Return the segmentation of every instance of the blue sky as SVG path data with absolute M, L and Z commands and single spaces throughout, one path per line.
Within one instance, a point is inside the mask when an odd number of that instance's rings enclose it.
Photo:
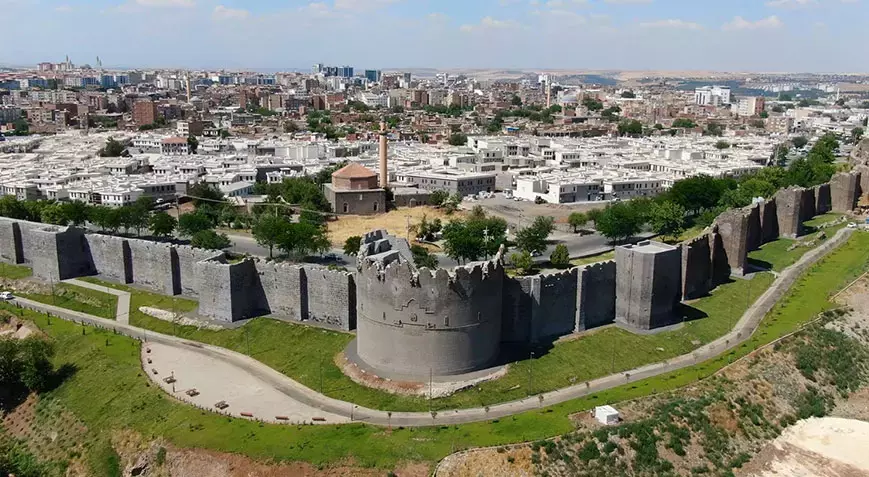
M 869 37 L 866 33 L 869 0 L 327 0 L 319 1 L 287 0 L 0 0 L 0 17 L 4 18 L 4 41 L 0 51 L 0 64 L 33 64 L 39 61 L 61 61 L 67 53 L 76 63 L 93 63 L 98 54 L 106 65 L 166 67 L 285 68 L 308 68 L 312 63 L 347 64 L 360 68 L 399 68 L 403 67 L 577 69 L 856 72 L 869 71 Z

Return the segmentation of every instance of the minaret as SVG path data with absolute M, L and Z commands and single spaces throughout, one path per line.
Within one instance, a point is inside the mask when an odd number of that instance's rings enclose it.
M 186 85 L 187 99 L 187 103 L 190 104 L 191 102 L 191 85 L 189 71 L 186 74 Z
M 386 122 L 381 120 L 380 127 L 379 159 L 380 173 L 380 187 L 385 189 L 388 185 L 388 165 L 387 161 L 388 149 L 388 145 L 386 127 Z
M 551 80 L 547 79 L 546 86 L 546 107 L 549 108 L 551 107 Z

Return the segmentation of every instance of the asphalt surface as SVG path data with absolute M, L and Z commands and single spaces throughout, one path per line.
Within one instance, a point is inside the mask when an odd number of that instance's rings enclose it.
M 106 328 L 146 342 L 153 341 L 203 353 L 214 359 L 227 360 L 233 365 L 243 369 L 299 402 L 318 409 L 355 420 L 383 426 L 393 425 L 414 427 L 468 423 L 504 417 L 579 398 L 590 394 L 684 368 L 715 357 L 739 345 L 750 338 L 764 317 L 796 281 L 800 274 L 829 252 L 843 243 L 853 233 L 854 229 L 842 229 L 831 239 L 807 253 L 794 264 L 780 273 L 769 288 L 746 312 L 728 334 L 691 352 L 660 363 L 655 363 L 557 390 L 514 401 L 493 405 L 487 408 L 475 408 L 435 412 L 391 412 L 369 409 L 317 393 L 249 356 L 222 348 L 149 331 L 114 320 L 109 320 L 21 298 L 12 300 L 18 305 L 44 312 L 49 312 L 62 318 Z

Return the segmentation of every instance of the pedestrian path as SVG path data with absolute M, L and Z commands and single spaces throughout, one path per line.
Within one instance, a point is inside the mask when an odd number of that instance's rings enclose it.
M 128 292 L 109 287 L 96 284 L 76 279 L 69 279 L 62 282 L 64 283 L 105 293 L 113 295 L 117 297 L 116 320 L 120 323 L 129 324 L 130 308 L 130 300 L 131 294 Z

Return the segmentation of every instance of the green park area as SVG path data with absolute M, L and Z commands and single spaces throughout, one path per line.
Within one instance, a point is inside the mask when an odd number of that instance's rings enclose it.
M 813 233 L 796 240 L 786 238 L 782 238 L 763 245 L 760 249 L 748 253 L 749 263 L 759 269 L 768 269 L 778 272 L 792 264 L 810 250 L 831 237 L 847 224 L 843 223 L 828 226 L 823 230 L 827 238 L 818 238 L 817 234 Z M 818 216 L 804 223 L 808 230 L 813 231 L 822 225 L 831 224 L 840 218 L 842 214 L 832 213 Z
M 316 465 L 338 465 L 351 462 L 357 465 L 391 469 L 402 462 L 413 461 L 433 462 L 456 450 L 539 439 L 569 432 L 573 428 L 568 415 L 605 403 L 614 403 L 684 386 L 709 376 L 739 357 L 797 329 L 834 305 L 829 301 L 829 297 L 864 272 L 869 264 L 869 233 L 851 236 L 848 242 L 809 269 L 769 314 L 749 341 L 728 353 L 694 366 L 605 391 L 583 398 L 498 420 L 455 426 L 438 426 L 435 414 L 432 427 L 386 429 L 363 424 L 336 426 L 296 426 L 263 424 L 205 412 L 175 401 L 154 386 L 142 375 L 137 341 L 102 330 L 86 328 L 61 320 L 47 320 L 43 314 L 17 310 L 4 304 L 0 307 L 18 313 L 33 321 L 53 339 L 57 349 L 55 366 L 70 365 L 76 370 L 57 388 L 44 394 L 41 401 L 73 414 L 86 426 L 85 451 L 94 453 L 94 466 L 111 466 L 117 458 L 95 443 L 104 442 L 114 430 L 132 429 L 146 436 L 163 436 L 176 445 L 245 454 L 258 459 L 282 461 L 303 460 Z M 703 302 L 691 304 L 699 309 L 720 312 L 728 310 L 732 301 L 747 292 L 748 282 L 740 280 L 724 287 Z M 700 320 L 670 334 L 665 343 L 674 350 L 687 339 L 706 339 L 720 333 Z M 597 346 L 612 355 L 612 340 L 619 339 L 619 330 L 605 329 L 591 336 L 606 336 L 611 340 Z M 616 357 L 621 359 L 634 349 L 628 343 L 617 347 Z M 751 294 L 760 293 L 763 274 L 753 280 Z M 278 329 L 268 320 L 257 320 L 264 331 Z M 716 321 L 716 328 L 723 330 L 728 326 L 726 317 Z M 294 347 L 273 339 L 272 346 Z M 234 336 L 237 343 L 244 343 L 243 334 Z M 264 343 L 254 354 L 266 351 Z M 606 358 L 600 366 L 607 367 Z

